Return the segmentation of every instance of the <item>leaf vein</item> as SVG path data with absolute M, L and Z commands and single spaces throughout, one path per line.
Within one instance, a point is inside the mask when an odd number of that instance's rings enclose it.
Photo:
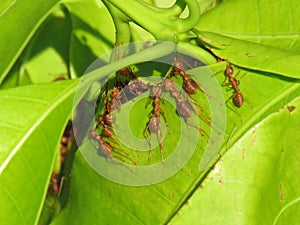
M 4 184 L 3 186 L 2 184 L 0 187 L 2 187 L 2 190 L 4 190 L 9 198 L 9 200 L 10 198 L 12 202 L 16 209 L 16 210 L 20 217 L 22 222 L 22 224 L 26 224 L 25 221 L 25 219 L 22 213 L 21 208 L 20 208 L 18 203 L 15 198 L 14 198 L 12 194 L 9 190 L 10 189 L 5 188 Z

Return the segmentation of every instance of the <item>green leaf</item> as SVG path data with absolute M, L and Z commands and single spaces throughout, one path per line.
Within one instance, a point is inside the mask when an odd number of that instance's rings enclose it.
M 0 91 L 0 103 L 3 107 L 0 110 L 1 115 L 0 126 L 4 132 L 0 134 L 1 151 L 0 158 L 0 204 L 7 206 L 1 211 L 0 220 L 5 224 L 32 224 L 37 223 L 42 209 L 44 198 L 46 194 L 49 180 L 54 163 L 59 140 L 63 131 L 64 125 L 69 117 L 71 112 L 71 105 L 76 91 L 79 80 L 56 82 L 48 84 L 32 85 L 17 88 L 5 89 Z M 117 62 L 91 72 L 89 77 L 85 77 L 82 81 L 85 84 L 97 78 L 100 79 L 136 61 L 147 61 L 152 59 L 156 56 L 167 54 L 169 51 L 174 50 L 174 46 L 164 45 L 158 45 L 129 56 Z M 80 96 L 85 94 L 85 90 L 80 89 L 76 94 Z
M 199 164 L 203 155 L 204 146 L 203 143 L 197 146 L 197 150 L 187 164 L 176 174 L 172 177 L 160 183 L 154 185 L 139 187 L 134 187 L 117 184 L 105 179 L 94 171 L 86 162 L 79 151 L 77 152 L 71 177 L 70 192 L 70 198 L 65 208 L 57 219 L 52 223 L 56 225 L 67 224 L 86 224 L 91 222 L 96 224 L 100 221 L 107 224 L 159 224 L 168 222 L 171 218 L 175 216 L 178 209 L 187 201 L 189 197 L 199 185 L 205 176 L 205 172 L 199 172 Z M 228 106 L 227 115 L 227 126 L 224 145 L 222 149 L 223 154 L 226 150 L 226 141 L 230 138 L 230 143 L 234 143 L 246 132 L 257 123 L 265 118 L 272 113 L 280 108 L 299 95 L 299 84 L 290 81 L 272 77 L 263 74 L 248 71 L 246 75 L 241 80 L 241 91 L 252 107 L 245 102 L 241 109 L 234 111 L 228 101 L 227 106 Z M 134 111 L 140 113 L 133 113 L 129 115 L 131 120 L 133 116 L 132 131 L 145 129 L 146 125 L 141 118 L 149 115 L 142 103 Z M 204 79 L 201 68 L 193 70 L 192 74 L 200 80 Z M 221 87 L 226 100 L 232 95 L 232 90 L 226 92 L 226 87 Z M 170 143 L 164 142 L 164 150 L 168 155 L 171 150 Z M 224 79 L 224 75 L 220 73 L 215 76 L 221 84 Z M 159 147 L 152 151 L 159 161 Z M 164 108 L 167 114 L 167 119 L 174 117 L 168 109 Z M 215 65 L 225 69 L 226 62 Z M 170 131 L 176 133 L 173 126 Z M 240 69 L 234 67 L 235 73 Z M 243 69 L 239 73 L 244 74 Z M 210 157 L 204 160 L 211 160 Z M 135 123 L 138 119 L 139 123 Z M 140 157 L 144 156 L 140 153 Z
M 270 46 L 283 49 L 289 51 L 299 51 L 300 39 L 300 28 L 298 18 L 300 13 L 299 2 L 296 0 L 279 0 L 275 1 L 267 0 L 254 1 L 250 0 L 231 0 L 229 1 L 224 1 L 212 10 L 202 16 L 195 28 L 202 31 L 211 32 L 247 41 L 253 42 L 258 44 Z
M 0 25 L 1 29 L 0 34 L 0 62 L 1 60 L 0 69 L 0 84 L 1 84 L 7 73 L 13 65 L 20 54 L 27 44 L 34 33 L 49 14 L 54 6 L 59 2 L 59 0 L 37 1 L 33 4 L 32 1 L 26 0 L 4 0 L 4 2 L 2 1 L 0 8 Z
M 254 70 L 257 70 L 265 72 L 269 72 L 292 78 L 300 78 L 300 64 L 298 63 L 300 59 L 300 54 L 297 52 L 284 50 L 241 40 L 228 37 L 215 33 L 206 32 L 198 33 L 201 40 L 209 46 L 207 46 L 212 53 L 220 58 L 242 67 Z M 287 63 L 289 66 L 287 67 Z
M 109 13 L 103 3 L 100 1 L 87 0 L 89 1 L 74 1 L 66 2 L 65 5 L 70 13 L 72 24 L 72 32 L 69 56 L 70 54 L 70 72 L 72 77 L 76 77 L 81 76 L 92 63 L 98 58 L 103 56 L 107 52 L 113 49 L 115 38 L 115 31 L 113 22 Z
M 247 0 L 245 1 L 233 0 L 224 2 L 202 16 L 195 28 L 203 34 L 202 39 L 207 47 L 217 56 L 230 62 L 242 67 L 257 70 L 274 73 L 293 78 L 299 78 L 299 45 L 299 40 L 300 27 L 297 19 L 300 12 L 297 0 L 279 1 L 274 2 L 269 0 L 255 1 Z M 226 19 L 221 19 L 226 16 Z M 271 20 L 269 18 L 276 18 Z
M 56 151 L 65 124 L 71 112 L 71 106 L 73 98 L 74 88 L 78 83 L 75 81 L 67 81 L 41 85 L 34 85 L 17 88 L 2 90 L 0 92 L 1 115 L 0 126 L 2 131 L 0 135 L 1 150 L 0 159 L 0 205 L 5 206 L 1 208 L 0 220 L 2 224 L 36 224 L 41 212 L 44 198 L 47 192 L 49 180 L 57 152 Z
M 20 72 L 19 84 L 22 84 L 25 77 L 33 83 L 42 83 L 51 82 L 57 78 L 63 78 L 68 79 L 69 48 L 71 32 L 71 25 L 70 16 L 65 8 L 60 6 L 49 16 L 43 25 L 37 31 L 21 56 L 22 66 Z
M 299 142 L 300 133 L 299 129 L 300 111 L 300 98 L 298 97 L 277 112 L 272 114 L 262 122 L 257 124 L 251 129 L 233 146 L 228 151 L 216 165 L 186 204 L 172 220 L 170 224 L 265 224 L 299 224 L 300 222 L 298 215 L 300 208 L 300 180 L 298 175 L 300 170 L 300 161 Z

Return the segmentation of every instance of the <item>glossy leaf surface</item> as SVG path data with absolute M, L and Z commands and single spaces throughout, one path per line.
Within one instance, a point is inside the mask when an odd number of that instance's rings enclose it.
M 28 86 L 0 91 L 1 116 L 0 125 L 2 131 L 0 137 L 1 148 L 0 163 L 0 204 L 6 207 L 1 207 L 1 212 L 0 220 L 2 224 L 33 224 L 37 221 L 43 205 L 43 201 L 48 188 L 48 183 L 57 153 L 56 150 L 66 122 L 70 113 L 70 104 L 73 99 L 73 92 L 75 81 L 64 82 L 49 84 L 32 86 Z
M 262 122 L 257 124 L 244 135 L 239 141 L 235 143 L 215 166 L 186 204 L 173 219 L 170 224 L 285 224 L 298 224 L 300 221 L 297 215 L 299 211 L 300 207 L 299 201 L 300 197 L 300 179 L 297 175 L 300 169 L 299 141 L 300 99 L 297 98 L 278 111 L 272 114 Z

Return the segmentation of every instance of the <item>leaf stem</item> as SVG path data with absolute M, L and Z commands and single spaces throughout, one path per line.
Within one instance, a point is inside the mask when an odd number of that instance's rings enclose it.
M 173 41 L 174 32 L 172 31 L 170 18 L 166 17 L 165 13 L 155 11 L 151 8 L 145 6 L 145 4 L 141 4 L 139 1 L 129 0 L 125 1 L 113 0 L 104 0 L 104 2 L 109 2 L 112 4 L 139 25 L 154 35 L 156 39 L 168 40 Z
M 182 33 L 188 31 L 194 27 L 197 23 L 199 19 L 201 14 L 200 12 L 200 8 L 199 4 L 197 0 L 185 0 L 185 1 L 187 4 L 189 10 L 189 14 L 188 18 L 182 19 L 178 19 L 174 21 L 174 26 L 177 33 Z
M 197 23 L 200 16 L 200 8 L 197 0 L 180 0 L 175 3 L 172 7 L 165 9 L 159 8 L 152 5 L 148 3 L 143 2 L 140 0 L 129 0 L 121 2 L 118 0 L 104 0 L 108 6 L 108 2 L 112 4 L 136 23 L 143 28 L 153 34 L 156 39 L 162 40 L 166 40 L 176 42 L 178 41 L 177 35 L 189 31 Z M 189 14 L 188 18 L 180 19 L 179 17 L 186 3 L 189 8 Z M 115 12 L 111 11 L 112 15 Z
M 187 42 L 178 42 L 177 44 L 178 48 L 186 49 L 189 53 L 191 53 L 196 57 L 202 61 L 204 63 L 208 65 L 210 65 L 216 63 L 216 60 L 214 56 L 204 49 L 191 43 Z

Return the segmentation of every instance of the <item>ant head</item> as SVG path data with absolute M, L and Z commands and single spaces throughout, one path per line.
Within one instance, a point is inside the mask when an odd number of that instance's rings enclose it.
M 93 128 L 90 132 L 90 136 L 93 138 L 97 138 L 98 136 L 98 134 L 96 130 L 94 129 Z
M 153 85 L 152 88 L 152 95 L 155 97 L 160 97 L 162 93 L 162 91 L 160 85 Z
M 173 81 L 169 78 L 165 78 L 163 82 L 163 87 L 164 85 L 165 90 L 170 91 L 175 87 L 175 85 Z
M 173 65 L 175 68 L 176 69 L 183 70 L 183 65 L 181 61 L 179 59 L 175 58 L 173 64 Z
M 231 76 L 233 73 L 233 69 L 231 65 L 229 65 L 226 67 L 225 74 L 227 76 Z

